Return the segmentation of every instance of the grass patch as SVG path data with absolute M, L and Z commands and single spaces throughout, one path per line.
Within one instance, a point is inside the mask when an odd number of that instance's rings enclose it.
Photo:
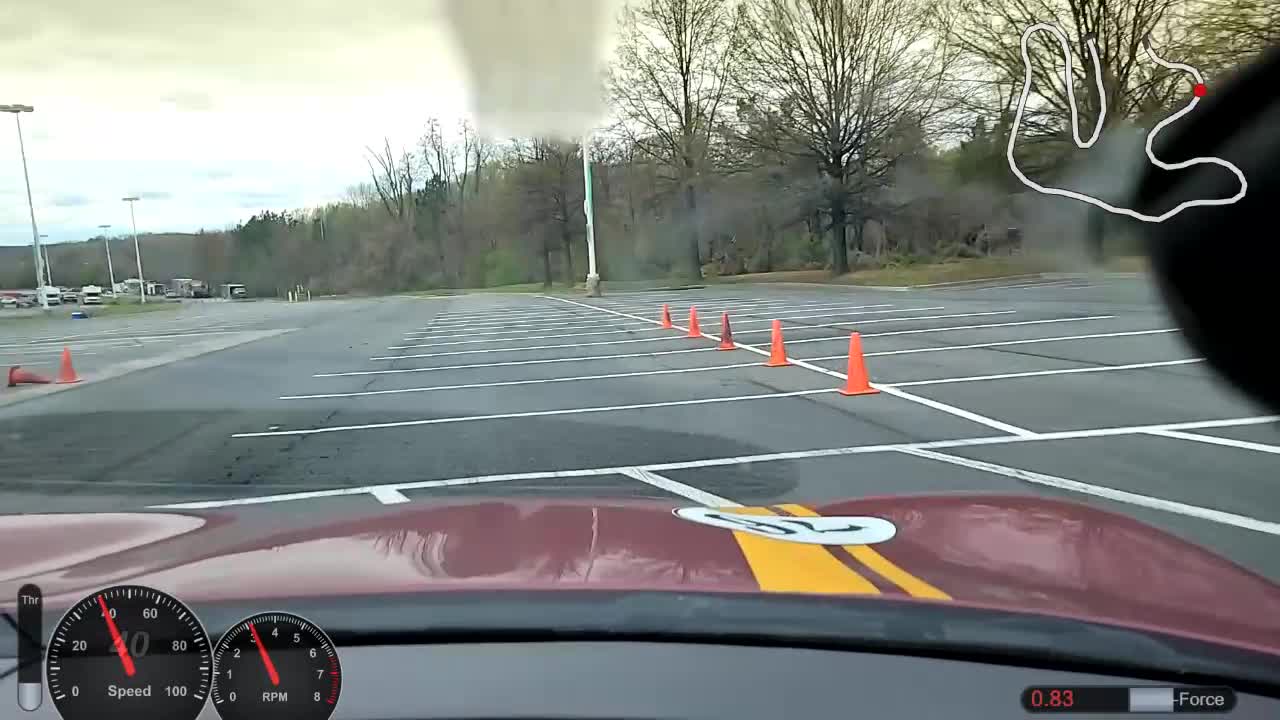
M 100 306 L 82 306 L 73 309 L 83 311 L 91 317 L 100 317 L 126 315 L 175 310 L 181 307 L 181 303 L 174 303 L 155 301 L 150 301 L 145 304 L 134 302 L 123 302 L 112 304 L 104 304 Z M 67 316 L 72 310 L 68 308 Z
M 425 297 L 440 297 L 481 294 L 510 293 L 545 294 L 575 294 L 575 288 L 567 288 L 562 285 L 553 285 L 549 288 L 544 287 L 541 282 L 479 288 L 463 288 L 427 290 L 396 293 L 401 295 Z
M 1007 277 L 1051 271 L 1056 269 L 1050 260 L 1028 257 L 1003 257 L 997 258 L 959 259 L 944 262 L 909 264 L 860 270 L 834 278 L 825 270 L 799 270 L 717 277 L 713 281 L 720 284 L 775 282 L 791 282 L 875 286 L 906 286 Z
M 1145 256 L 1123 256 L 1108 259 L 1104 265 L 1104 269 L 1109 272 L 1134 273 L 1144 273 L 1149 271 L 1150 265 L 1148 258 Z

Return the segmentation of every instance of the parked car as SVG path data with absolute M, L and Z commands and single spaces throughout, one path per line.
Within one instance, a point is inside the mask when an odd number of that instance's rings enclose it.
M 17 308 L 19 305 L 17 298 L 6 296 L 0 297 L 0 308 Z
M 63 288 L 61 291 L 61 302 L 68 304 L 78 303 L 80 300 L 80 294 L 77 290 L 70 288 Z
M 177 299 L 179 296 L 177 292 L 171 289 L 164 292 L 164 297 L 167 299 Z

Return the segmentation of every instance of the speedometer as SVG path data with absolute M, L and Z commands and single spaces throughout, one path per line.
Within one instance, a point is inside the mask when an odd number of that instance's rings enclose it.
M 207 635 L 195 615 L 179 601 L 164 593 L 142 586 L 116 586 L 93 594 L 70 608 L 57 625 L 49 643 L 46 664 L 47 681 L 53 702 L 64 720 L 196 720 L 210 690 L 212 673 L 211 649 Z

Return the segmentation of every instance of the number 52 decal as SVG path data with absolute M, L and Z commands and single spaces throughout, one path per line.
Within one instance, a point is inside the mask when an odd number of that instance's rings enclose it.
M 767 515 L 745 515 L 703 507 L 676 508 L 673 513 L 682 519 L 735 531 L 745 532 L 781 541 L 822 545 L 868 545 L 886 542 L 896 535 L 896 526 L 889 521 L 881 518 L 861 516 L 826 516 L 798 517 Z

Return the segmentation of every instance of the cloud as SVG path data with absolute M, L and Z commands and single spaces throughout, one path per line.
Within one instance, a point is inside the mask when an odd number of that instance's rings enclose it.
M 246 209 L 260 209 L 264 208 L 281 209 L 290 209 L 281 206 L 287 203 L 292 198 L 287 193 L 271 191 L 244 191 L 231 195 L 238 207 Z
M 164 191 L 145 191 L 143 192 L 135 193 L 135 196 L 143 200 L 166 200 L 173 197 L 172 193 Z
M 61 194 L 54 196 L 52 202 L 55 207 L 63 208 L 80 207 L 90 204 L 90 199 L 87 195 L 67 193 L 69 194 Z
M 209 94 L 201 92 L 185 90 L 178 90 L 161 97 L 161 101 L 170 104 L 177 110 L 192 112 L 203 112 L 212 110 L 216 107 L 213 99 Z

